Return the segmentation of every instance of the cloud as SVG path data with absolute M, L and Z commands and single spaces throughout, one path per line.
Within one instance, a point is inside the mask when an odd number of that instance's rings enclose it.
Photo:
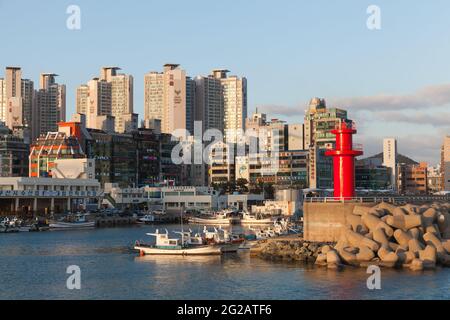
M 304 112 L 306 108 L 296 107 L 292 107 L 280 105 L 268 104 L 270 105 L 264 105 L 258 106 L 258 112 L 264 113 L 268 115 L 269 117 L 272 115 L 278 115 L 290 117 L 295 116 L 299 116 L 303 117 L 304 116 Z
M 434 165 L 440 163 L 440 149 L 443 142 L 442 136 L 439 138 L 434 135 L 409 135 L 407 136 L 403 136 L 397 137 L 398 147 L 398 152 L 413 159 L 418 162 L 424 161 L 429 163 L 429 165 Z M 359 136 L 356 143 L 362 143 L 364 150 L 364 157 L 368 157 L 382 152 L 383 137 L 365 136 Z
M 364 111 L 394 110 L 415 109 L 426 109 L 434 107 L 441 107 L 450 104 L 450 84 L 443 84 L 439 85 L 435 85 L 422 88 L 411 94 L 399 95 L 392 95 L 384 94 L 369 96 L 341 98 L 335 98 L 329 99 L 330 106 L 336 106 L 351 110 Z
M 432 125 L 438 127 L 450 127 L 450 112 L 445 112 L 437 111 L 432 113 L 428 113 L 420 112 L 416 111 L 412 113 L 410 111 L 409 113 L 396 111 L 383 111 L 374 113 L 374 116 L 381 120 L 385 121 L 394 122 L 402 122 L 414 124 L 425 125 Z

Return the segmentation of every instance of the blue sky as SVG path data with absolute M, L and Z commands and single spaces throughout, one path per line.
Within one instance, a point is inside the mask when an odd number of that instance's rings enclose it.
M 143 75 L 150 70 L 160 70 L 165 62 L 178 63 L 191 75 L 207 74 L 214 68 L 223 67 L 248 78 L 249 104 L 250 113 L 257 107 L 270 113 L 274 117 L 301 122 L 308 99 L 315 96 L 327 98 L 329 106 L 346 107 L 359 126 L 358 142 L 364 143 L 367 156 L 380 151 L 382 137 L 393 136 L 398 138 L 400 151 L 416 159 L 437 163 L 439 158 L 439 147 L 445 134 L 450 134 L 450 115 L 447 111 L 450 101 L 450 4 L 446 1 L 385 1 L 377 0 L 319 1 L 280 0 L 213 1 L 209 0 L 135 1 L 80 1 L 74 0 L 10 1 L 0 0 L 0 30 L 4 30 L 0 52 L 0 68 L 10 65 L 22 66 L 24 76 L 37 82 L 40 72 L 54 72 L 60 75 L 59 82 L 67 85 L 68 115 L 74 111 L 76 87 L 97 75 L 102 65 L 116 65 L 135 77 L 135 111 L 143 115 Z M 66 8 L 73 3 L 81 8 L 81 30 L 74 31 L 66 28 Z M 371 31 L 366 27 L 367 7 L 373 3 L 381 8 L 381 30 Z

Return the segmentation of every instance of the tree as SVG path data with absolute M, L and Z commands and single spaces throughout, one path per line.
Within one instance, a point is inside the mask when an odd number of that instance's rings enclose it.
M 248 191 L 248 186 L 247 188 L 248 183 L 247 179 L 242 178 L 238 178 L 236 182 L 237 190 L 238 191 L 241 193 L 247 193 Z

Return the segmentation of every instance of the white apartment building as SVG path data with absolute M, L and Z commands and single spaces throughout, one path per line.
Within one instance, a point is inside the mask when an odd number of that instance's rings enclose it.
M 173 134 L 178 129 L 189 129 L 188 118 L 192 118 L 193 101 L 192 94 L 192 87 L 189 91 L 191 95 L 187 95 L 187 80 L 191 86 L 193 81 L 186 77 L 186 72 L 180 68 L 178 64 L 166 64 L 162 73 L 156 72 L 150 72 L 145 75 L 144 82 L 144 120 L 161 119 L 161 129 L 162 133 L 168 133 Z M 190 97 L 188 105 L 187 97 Z
M 110 83 L 111 83 L 111 115 L 115 117 L 115 131 L 119 133 L 123 133 L 130 129 L 137 129 L 137 114 L 133 114 L 134 103 L 133 100 L 133 79 L 132 75 L 120 74 L 116 71 L 121 69 L 117 67 L 104 67 L 102 70 L 102 79 Z
M 389 168 L 391 177 L 391 185 L 394 189 L 395 188 L 397 179 L 397 171 L 396 167 L 397 163 L 397 143 L 396 139 L 392 138 L 387 138 L 383 140 L 383 165 L 388 168 Z
M 247 79 L 244 77 L 240 78 L 236 76 L 231 76 L 227 77 L 228 70 L 215 70 L 213 74 L 220 74 L 223 93 L 224 115 L 224 128 L 226 141 L 231 142 L 235 142 L 237 139 L 245 129 L 245 120 L 247 117 Z
M 82 85 L 77 88 L 76 106 L 77 113 L 86 114 L 86 124 L 88 128 L 110 131 L 111 124 L 113 127 L 112 131 L 122 133 L 137 129 L 138 125 L 138 115 L 133 112 L 133 76 L 118 73 L 119 67 L 103 67 L 100 72 L 100 78 L 95 78 L 91 80 L 86 84 Z

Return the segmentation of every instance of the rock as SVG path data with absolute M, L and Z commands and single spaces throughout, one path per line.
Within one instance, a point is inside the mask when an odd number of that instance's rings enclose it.
M 437 225 L 431 225 L 425 228 L 425 230 L 426 233 L 433 233 L 437 238 L 441 239 L 441 237 L 439 229 Z
M 446 239 L 450 239 L 450 213 L 442 213 L 438 216 L 437 220 L 438 228 L 442 235 L 442 238 Z
M 415 256 L 412 252 L 407 251 L 401 248 L 398 248 L 395 252 L 399 258 L 399 263 L 404 264 L 408 264 L 412 262 L 416 257 Z
M 418 239 L 421 235 L 420 229 L 418 228 L 413 228 L 409 230 L 407 231 L 409 232 L 407 232 L 411 238 Z
M 352 246 L 359 248 L 362 246 L 365 246 L 369 248 L 373 251 L 377 251 L 379 249 L 379 245 L 374 241 L 366 238 L 360 234 L 357 233 L 351 230 L 347 229 L 345 233 L 346 238 L 349 244 Z
M 340 265 L 341 263 L 341 261 L 338 254 L 335 250 L 331 249 L 333 250 L 328 251 L 326 255 L 327 263 L 328 265 L 333 264 Z
M 400 245 L 394 242 L 389 242 L 389 248 L 393 251 L 395 252 L 399 247 L 400 249 Z
M 319 265 L 324 266 L 322 265 L 327 265 L 327 255 L 325 254 L 319 254 L 316 259 L 315 264 L 317 265 Z
M 357 262 L 356 256 L 357 255 L 353 253 L 346 250 L 346 248 L 343 249 L 339 251 L 339 253 L 341 260 L 348 264 L 353 265 Z
M 358 262 L 362 262 L 371 261 L 375 256 L 374 252 L 369 248 L 365 246 L 361 246 L 359 249 L 359 251 L 356 255 L 356 258 Z
M 399 258 L 395 252 L 394 252 L 389 249 L 385 247 L 381 247 L 378 251 L 378 255 L 382 262 L 386 262 L 395 264 L 396 263 L 398 262 Z
M 330 250 L 332 250 L 330 246 L 328 245 L 324 245 L 321 249 L 321 253 L 323 254 L 327 254 Z
M 339 251 L 348 246 L 348 242 L 345 236 L 345 232 L 341 232 L 341 234 L 340 238 L 336 244 L 334 248 L 339 252 Z
M 392 211 L 392 215 L 395 216 L 404 216 L 408 213 L 401 207 L 397 207 Z
M 367 232 L 367 228 L 364 226 L 363 225 L 362 221 L 361 216 L 350 214 L 351 215 L 347 215 L 346 218 L 347 224 L 349 224 L 354 232 L 360 233 Z
M 411 239 L 408 243 L 409 251 L 413 252 L 416 256 L 417 257 L 418 257 L 419 251 L 424 249 L 424 247 L 420 242 L 419 240 L 415 239 Z
M 423 268 L 423 264 L 422 260 L 418 259 L 414 259 L 411 263 L 410 265 L 410 269 L 413 271 L 422 271 L 424 267 Z
M 421 216 L 409 216 L 404 215 L 400 216 L 389 216 L 386 221 L 386 222 L 389 226 L 407 231 L 412 228 L 421 226 L 422 225 L 422 221 Z
M 393 229 L 388 225 L 380 219 L 380 218 L 370 214 L 367 214 L 362 217 L 362 222 L 368 227 L 370 231 L 374 232 L 375 230 L 380 228 L 384 230 L 385 234 L 390 238 L 393 234 Z
M 428 232 L 423 236 L 423 238 L 427 245 L 433 246 L 435 248 L 439 261 L 443 261 L 445 255 L 446 257 L 447 253 L 440 240 L 434 233 Z
M 393 211 L 396 207 L 396 206 L 386 202 L 383 202 L 379 203 L 379 204 L 375 206 L 375 208 L 382 209 L 386 210 L 388 213 L 392 213 Z
M 423 218 L 423 227 L 427 227 L 433 225 L 437 217 L 437 210 L 434 208 L 429 208 L 422 214 Z
M 424 269 L 425 268 L 434 268 L 436 265 L 437 257 L 436 248 L 430 245 L 427 245 L 425 249 L 419 251 L 419 259 L 422 260 Z
M 397 243 L 401 245 L 402 246 L 407 246 L 409 242 L 412 238 L 408 233 L 400 229 L 396 229 L 394 233 L 394 238 L 396 239 Z
M 386 211 L 383 209 L 375 208 L 371 208 L 368 212 L 368 214 L 371 214 L 380 218 L 386 215 Z
M 402 207 L 406 212 L 406 213 L 410 215 L 414 215 L 419 214 L 419 207 L 411 204 L 407 204 Z
M 387 246 L 389 245 L 389 241 L 384 231 L 384 229 L 380 228 L 379 228 L 374 231 L 373 232 L 373 240 L 376 242 L 381 246 Z
M 445 239 L 447 240 L 443 240 L 441 243 L 443 247 L 447 253 L 450 253 L 450 239 Z

